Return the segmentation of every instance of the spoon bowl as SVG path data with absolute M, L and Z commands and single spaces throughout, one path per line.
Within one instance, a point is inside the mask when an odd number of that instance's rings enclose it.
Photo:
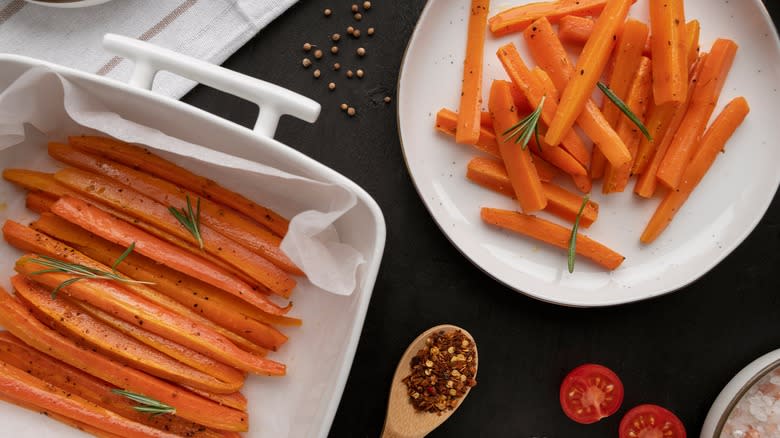
M 381 438 L 417 438 L 424 437 L 448 419 L 460 406 L 472 388 L 467 387 L 463 396 L 458 399 L 454 408 L 437 413 L 431 413 L 416 410 L 410 401 L 406 385 L 402 380 L 411 373 L 410 361 L 415 354 L 425 346 L 426 339 L 438 331 L 443 331 L 447 332 L 459 330 L 467 337 L 474 347 L 475 368 L 474 379 L 479 365 L 477 346 L 473 338 L 465 329 L 452 325 L 446 324 L 433 327 L 419 335 L 409 346 L 401 358 L 397 367 L 392 381 L 389 398 L 387 414 Z

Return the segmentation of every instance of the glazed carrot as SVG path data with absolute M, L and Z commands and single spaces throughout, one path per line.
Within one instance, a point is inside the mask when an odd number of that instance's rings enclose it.
M 608 77 L 607 84 L 616 96 L 625 102 L 627 97 L 642 56 L 642 49 L 648 37 L 649 29 L 645 23 L 634 19 L 628 19 L 625 24 L 622 31 L 617 40 L 614 59 L 614 65 Z M 606 97 L 603 104 L 603 114 L 609 124 L 616 128 L 623 115 L 619 108 Z
M 664 131 L 663 138 L 654 149 L 652 156 L 640 175 L 633 191 L 638 195 L 645 198 L 651 198 L 655 193 L 657 186 L 657 171 L 675 135 L 687 112 L 693 93 L 697 87 L 703 66 L 708 55 L 704 52 L 694 66 L 690 75 L 690 83 L 688 89 L 688 95 L 682 104 L 677 105 L 668 127 Z
M 544 95 L 544 85 L 531 72 L 523 61 L 512 42 L 499 48 L 497 54 L 503 66 L 513 83 L 523 92 L 534 107 L 538 107 Z M 560 163 L 544 155 L 546 150 L 555 148 L 562 141 L 549 142 L 546 133 L 543 140 L 545 144 L 541 149 L 540 155 L 552 163 L 568 173 L 586 175 L 584 164 L 579 162 L 580 166 L 573 166 L 569 168 L 561 167 Z M 584 147 L 581 140 L 573 130 L 569 129 L 566 133 L 563 143 L 563 147 L 576 158 L 572 152 Z M 555 114 L 558 106 L 554 99 L 546 99 L 541 113 L 541 119 L 548 124 Z M 583 158 L 589 161 L 589 156 Z
M 592 149 L 591 166 L 589 170 L 589 175 L 592 180 L 597 180 L 602 178 L 607 164 L 607 161 L 605 157 L 598 147 L 595 147 Z
M 653 242 L 666 228 L 705 175 L 717 157 L 724 149 L 726 143 L 743 121 L 749 111 L 748 102 L 742 97 L 738 97 L 730 102 L 712 124 L 702 139 L 700 147 L 690 163 L 685 169 L 680 185 L 676 190 L 669 191 L 660 204 L 645 229 L 641 237 L 641 242 L 647 244 Z
M 27 404 L 35 406 L 93 426 L 105 431 L 129 438 L 164 437 L 176 438 L 174 434 L 161 431 L 125 418 L 113 412 L 96 405 L 82 398 L 68 393 L 28 374 L 22 370 L 11 366 L 4 362 L 0 362 L 0 394 L 15 400 L 19 400 Z
M 687 68 L 689 69 L 696 61 L 699 55 L 700 22 L 697 20 L 691 20 L 686 23 L 686 38 L 687 60 Z
M 541 189 L 541 183 L 529 149 L 525 148 L 513 138 L 503 137 L 503 133 L 511 129 L 520 121 L 520 117 L 513 109 L 514 105 L 509 82 L 496 80 L 491 86 L 488 106 L 493 120 L 494 128 L 503 160 L 518 201 L 523 211 L 530 212 L 543 209 L 546 205 L 546 200 Z
M 722 89 L 736 54 L 737 46 L 733 41 L 725 39 L 718 39 L 713 45 L 701 71 L 701 76 L 693 93 L 688 109 L 682 122 L 673 139 L 657 173 L 658 181 L 667 187 L 673 189 L 677 188 L 685 168 L 696 151 L 697 144 L 703 133 L 718 101 Z
M 132 420 L 141 423 L 179 435 L 203 438 L 218 438 L 223 436 L 220 432 L 216 432 L 177 416 L 151 416 L 137 411 L 132 407 L 136 404 L 129 399 L 112 392 L 113 387 L 107 383 L 82 371 L 38 351 L 28 346 L 8 332 L 0 332 L 0 360 L 5 362 L 17 368 L 23 369 L 32 376 Z
M 534 216 L 512 211 L 489 208 L 482 208 L 481 215 L 483 221 L 489 224 L 518 233 L 563 249 L 568 249 L 571 230 L 556 224 Z M 612 250 L 584 235 L 577 233 L 576 254 L 585 257 L 610 270 L 614 270 L 622 263 L 625 258 Z
M 228 292 L 271 314 L 284 314 L 290 308 L 281 308 L 273 303 L 266 297 L 253 291 L 247 284 L 235 278 L 225 271 L 188 252 L 159 239 L 123 221 L 119 220 L 97 208 L 81 200 L 66 196 L 57 201 L 52 207 L 53 213 L 113 243 L 126 247 L 133 243 L 137 252 L 168 266 Z
M 555 95 L 565 88 L 574 73 L 574 67 L 570 62 L 566 51 L 547 18 L 540 18 L 524 31 L 525 40 L 534 59 L 553 82 Z M 583 111 L 576 121 L 586 134 L 603 153 L 612 165 L 619 166 L 630 160 L 631 156 L 626 146 L 612 127 L 607 121 L 595 103 L 589 98 Z M 581 162 L 588 163 L 590 156 L 587 150 L 582 150 L 586 158 Z
M 482 102 L 482 80 L 485 33 L 490 0 L 471 0 L 470 13 L 468 24 L 467 41 L 463 71 L 462 88 L 458 114 L 458 123 L 456 135 L 456 142 L 462 144 L 471 144 L 476 143 L 480 135 L 480 109 Z
M 216 429 L 235 431 L 246 431 L 248 427 L 248 419 L 245 413 L 216 404 L 186 391 L 176 386 L 137 370 L 122 365 L 88 349 L 79 347 L 72 341 L 49 329 L 34 318 L 30 318 L 27 310 L 9 294 L 0 289 L 0 324 L 25 343 L 39 351 L 44 352 L 76 368 L 110 383 L 116 387 L 145 395 L 175 407 L 179 417 Z M 11 281 L 16 289 L 40 287 L 28 280 L 15 276 Z
M 204 177 L 199 176 L 153 153 L 147 149 L 124 142 L 106 137 L 86 136 L 73 136 L 68 139 L 70 144 L 80 149 L 89 151 L 137 169 L 167 180 L 214 202 L 225 205 L 242 213 L 268 228 L 279 236 L 285 236 L 290 222 L 277 213 Z
M 655 103 L 659 105 L 671 102 L 681 103 L 687 94 L 688 78 L 688 53 L 684 4 L 684 0 L 650 0 L 649 4 L 650 12 L 650 23 L 653 37 L 651 43 L 653 58 L 653 92 Z
M 92 154 L 80 151 L 71 146 L 57 143 L 49 143 L 48 152 L 51 157 L 82 170 L 110 178 L 133 189 L 166 206 L 171 206 L 181 210 L 187 207 L 186 198 L 189 197 L 193 202 L 198 196 L 169 182 Z M 246 247 L 287 272 L 297 275 L 303 275 L 302 271 L 279 249 L 281 239 L 265 228 L 239 214 L 224 208 L 204 198 L 201 202 L 201 212 L 200 216 L 202 223 L 224 236 Z
M 515 32 L 523 31 L 528 26 L 537 19 L 545 17 L 552 23 L 557 23 L 561 18 L 569 15 L 586 16 L 598 15 L 605 7 L 608 2 L 607 0 L 561 0 L 557 1 L 531 3 L 507 9 L 495 15 L 488 20 L 491 32 L 496 36 L 500 36 Z
M 119 252 L 108 260 L 103 260 L 104 264 L 98 263 L 83 254 L 64 244 L 48 237 L 39 232 L 10 220 L 3 225 L 3 237 L 12 245 L 24 251 L 32 252 L 63 260 L 67 262 L 83 265 L 106 272 L 110 270 L 109 265 L 113 265 L 126 249 L 119 247 Z M 244 343 L 254 344 L 205 318 L 188 307 L 144 285 L 126 283 L 125 288 L 142 298 L 173 313 L 186 320 L 190 325 L 208 332 L 212 331 L 225 337 L 245 349 Z M 67 230 L 73 228 L 79 228 L 49 213 L 43 213 L 39 222 L 51 223 L 60 230 Z
M 561 41 L 571 44 L 584 45 L 590 37 L 595 23 L 592 19 L 584 17 L 571 15 L 560 18 L 558 33 Z
M 192 388 L 186 388 L 198 395 L 216 402 L 221 405 L 226 406 L 246 412 L 248 404 L 247 400 L 243 394 L 239 392 L 228 394 L 213 394 L 205 392 Z M 239 436 L 235 438 L 242 438 Z
M 511 89 L 516 110 L 521 114 L 527 114 L 532 112 L 534 108 L 533 108 L 523 92 L 513 83 Z
M 59 198 L 51 196 L 43 192 L 29 192 L 26 197 L 26 207 L 31 210 L 39 214 L 50 210 L 51 205 Z
M 243 376 L 230 382 L 222 382 L 214 377 L 194 369 L 177 361 L 155 349 L 151 348 L 99 321 L 64 299 L 51 299 L 51 293 L 45 290 L 21 288 L 17 291 L 17 295 L 24 304 L 43 315 L 65 336 L 72 336 L 89 345 L 106 355 L 133 367 L 163 379 L 181 384 L 186 384 L 200 389 L 217 392 L 230 393 L 239 390 L 243 384 Z
M 561 94 L 560 104 L 554 118 L 548 125 L 548 131 L 546 135 L 547 142 L 551 144 L 558 144 L 571 129 L 575 121 L 584 108 L 604 70 L 613 47 L 618 30 L 623 25 L 632 2 L 631 0 L 612 0 L 607 2 L 602 13 L 597 20 L 591 37 L 583 48 L 575 69 L 575 73 Z
M 549 163 L 537 155 L 532 153 L 533 162 L 541 181 L 546 182 L 552 181 L 560 173 L 557 168 L 553 166 Z
M 73 428 L 98 438 L 124 438 L 122 437 L 87 424 L 62 415 L 19 399 L 0 394 L 0 399 L 7 402 L 23 408 L 40 414 L 69 426 Z
M 571 175 L 572 181 L 579 191 L 583 193 L 590 193 L 592 189 L 592 182 L 591 178 L 587 175 Z
M 642 121 L 646 120 L 646 110 L 651 99 L 652 85 L 652 62 L 647 57 L 642 57 L 636 74 L 625 102 L 631 111 Z M 602 190 L 605 194 L 625 191 L 629 179 L 633 163 L 630 161 L 621 166 L 608 165 L 605 172 Z M 636 157 L 640 138 L 642 134 L 634 123 L 626 117 L 621 117 L 618 126 L 618 133 L 624 141 L 633 157 Z
M 540 148 L 532 137 L 529 145 L 532 153 L 539 156 L 552 165 L 566 173 L 572 175 L 579 175 L 583 176 L 587 175 L 587 171 L 585 167 L 576 160 L 575 158 L 562 148 L 546 145 Z M 540 136 L 543 136 L 544 129 L 540 129 Z
M 501 162 L 492 159 L 478 157 L 471 160 L 468 164 L 467 178 L 472 181 L 495 192 L 514 198 L 514 192 L 511 186 L 506 170 Z M 573 223 L 575 219 L 582 201 L 581 197 L 553 183 L 542 182 L 542 187 L 548 200 L 545 211 Z M 589 201 L 582 215 L 580 225 L 588 228 L 598 217 L 598 204 L 594 201 Z
M 117 267 L 118 271 L 136 280 L 152 282 L 151 288 L 156 289 L 189 308 L 198 309 L 198 314 L 238 333 L 242 333 L 254 338 L 259 337 L 270 342 L 269 348 L 276 348 L 286 341 L 287 337 L 267 325 L 257 326 L 246 320 L 247 317 L 270 324 L 298 326 L 302 323 L 300 319 L 284 316 L 268 314 L 222 290 L 183 274 L 134 252 L 127 256 Z M 39 219 L 31 224 L 32 228 L 64 242 L 103 264 L 110 265 L 123 253 L 125 249 L 93 234 L 50 213 L 43 213 Z M 233 335 L 228 338 L 242 348 L 257 353 L 265 352 L 256 350 L 257 346 L 243 338 Z M 41 253 L 40 248 L 23 247 L 24 250 Z M 270 333 L 263 334 L 266 327 Z M 248 344 L 256 348 L 248 348 Z
M 446 108 L 442 108 L 437 112 L 435 129 L 443 133 L 452 136 L 456 136 L 458 115 L 457 113 Z M 480 134 L 479 139 L 473 145 L 476 149 L 496 157 L 500 157 L 500 153 L 493 129 L 491 120 L 491 128 L 483 127 L 480 130 Z
M 10 182 L 28 190 L 40 192 L 47 195 L 57 197 L 65 195 L 73 195 L 74 192 L 56 181 L 52 174 L 30 170 L 22 169 L 12 169 L 8 168 L 3 170 L 3 178 Z
M 480 127 L 483 128 L 487 128 L 492 130 L 492 119 L 490 115 L 489 111 L 482 111 L 480 114 Z

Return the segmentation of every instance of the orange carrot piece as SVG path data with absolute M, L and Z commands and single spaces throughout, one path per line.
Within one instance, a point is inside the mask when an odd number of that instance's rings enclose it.
M 188 197 L 194 202 L 198 196 L 188 191 L 181 189 L 172 183 L 89 153 L 80 151 L 69 145 L 49 142 L 48 152 L 51 157 L 77 168 L 113 179 L 167 206 L 171 206 L 181 210 L 186 208 L 186 198 Z M 300 269 L 292 263 L 279 247 L 281 239 L 266 228 L 232 211 L 224 208 L 206 199 L 202 199 L 200 217 L 203 224 L 264 257 L 285 271 L 297 275 L 303 275 Z
M 687 111 L 683 120 L 673 139 L 657 173 L 658 181 L 671 189 L 676 189 L 680 182 L 683 173 L 691 158 L 695 153 L 697 145 L 718 102 L 721 92 L 737 51 L 737 46 L 733 41 L 725 39 L 718 39 L 714 44 L 702 68 L 701 75 L 693 94 Z
M 483 127 L 480 130 L 480 135 L 478 140 L 472 146 L 481 151 L 496 157 L 500 157 L 500 153 L 493 129 L 491 120 L 491 128 Z M 435 129 L 443 133 L 452 136 L 456 136 L 458 115 L 455 112 L 445 108 L 443 108 L 437 112 Z
M 699 44 L 700 32 L 700 22 L 694 19 L 686 23 L 686 37 L 687 59 L 687 68 L 689 69 L 696 61 L 699 55 L 700 48 Z
M 478 141 L 480 133 L 480 109 L 482 102 L 482 80 L 485 34 L 485 30 L 488 14 L 489 0 L 471 0 L 470 13 L 468 24 L 467 41 L 463 71 L 462 88 L 458 114 L 458 125 L 456 135 L 456 142 L 460 144 L 472 144 Z
M 566 51 L 551 25 L 545 17 L 536 21 L 524 31 L 525 40 L 534 59 L 541 68 L 548 74 L 554 85 L 554 95 L 564 89 L 574 74 L 574 67 L 570 62 Z M 586 134 L 602 152 L 612 165 L 618 166 L 628 162 L 631 158 L 628 149 L 619 136 L 608 122 L 592 99 L 588 99 L 583 112 L 576 121 Z M 573 151 L 569 151 L 581 162 L 587 166 L 590 162 L 590 153 L 584 149 L 580 152 L 586 155 L 583 160 Z
M 653 90 L 654 100 L 657 105 L 673 102 L 678 103 L 682 102 L 687 94 L 688 78 L 688 53 L 684 4 L 684 0 L 650 0 L 649 4 L 650 12 L 650 24 L 653 36 L 651 44 L 653 59 Z
M 489 111 L 482 111 L 480 114 L 480 127 L 483 128 L 487 128 L 491 130 L 492 130 L 493 126 L 492 125 L 492 119 L 490 115 Z
M 248 419 L 246 414 L 237 410 L 224 407 L 195 395 L 167 382 L 137 370 L 127 367 L 90 350 L 78 346 L 72 341 L 49 329 L 34 318 L 30 318 L 27 310 L 9 294 L 0 289 L 0 324 L 23 342 L 39 351 L 44 352 L 68 364 L 121 388 L 148 396 L 177 408 L 177 416 L 217 429 L 235 431 L 246 431 L 248 427 Z M 15 275 L 11 281 L 16 289 L 40 287 L 28 280 Z
M 562 93 L 559 106 L 554 118 L 549 124 L 546 136 L 548 143 L 557 144 L 571 129 L 575 121 L 584 108 L 604 70 L 615 43 L 615 37 L 625 21 L 632 2 L 631 0 L 610 0 L 606 5 L 602 13 L 597 20 L 591 37 L 584 46 L 575 69 L 575 74 Z
M 274 304 L 266 297 L 252 290 L 250 286 L 234 277 L 227 272 L 200 258 L 194 256 L 188 252 L 161 240 L 79 199 L 66 196 L 56 202 L 51 209 L 53 213 L 113 243 L 126 247 L 134 243 L 137 252 L 170 267 L 228 292 L 271 314 L 284 314 L 290 307 L 282 308 Z
M 520 121 L 520 117 L 513 109 L 514 104 L 511 92 L 511 86 L 509 82 L 495 80 L 491 86 L 488 106 L 493 120 L 494 129 L 497 138 L 501 138 L 499 145 L 500 151 L 519 204 L 524 211 L 530 212 L 543 209 L 546 205 L 546 200 L 541 189 L 541 183 L 529 149 L 524 147 L 513 139 L 500 137 Z
M 484 222 L 549 244 L 564 249 L 568 249 L 571 234 L 571 230 L 535 216 L 512 211 L 489 208 L 482 208 L 481 216 Z M 586 236 L 578 233 L 577 238 L 576 253 L 610 270 L 614 270 L 626 259 L 621 255 Z
M 531 72 L 523 61 L 513 43 L 510 43 L 499 48 L 497 54 L 504 68 L 515 86 L 519 88 L 526 96 L 529 102 L 535 107 L 539 106 L 544 95 L 544 84 Z M 569 154 L 577 158 L 572 152 L 584 147 L 581 140 L 573 130 L 569 129 L 565 134 L 564 138 L 553 142 L 548 141 L 546 133 L 542 141 L 546 144 L 540 148 L 542 151 L 556 147 L 560 142 Z M 548 125 L 556 113 L 558 105 L 554 99 L 546 99 L 541 112 L 541 119 Z M 570 169 L 560 167 L 568 173 L 586 175 L 584 163 L 577 161 L 581 165 Z M 560 165 L 548 158 L 541 152 L 540 154 L 553 164 Z M 585 156 L 584 160 L 589 161 L 589 157 Z
M 79 307 L 72 304 L 66 299 L 51 299 L 51 293 L 42 289 L 21 288 L 17 292 L 17 296 L 27 307 L 44 316 L 41 320 L 48 320 L 65 336 L 72 336 L 106 355 L 137 369 L 166 380 L 181 384 L 186 384 L 204 390 L 227 393 L 238 391 L 243 384 L 243 375 L 239 375 L 237 380 L 222 382 L 218 379 L 188 366 L 108 326 L 84 312 L 80 311 Z
M 51 205 L 59 198 L 47 194 L 43 192 L 29 192 L 26 197 L 26 207 L 31 210 L 39 214 L 50 210 Z
M 641 242 L 647 244 L 653 242 L 665 229 L 703 178 L 717 157 L 724 149 L 726 143 L 743 121 L 749 112 L 748 102 L 742 97 L 738 97 L 730 102 L 716 119 L 703 137 L 700 147 L 690 164 L 686 168 L 679 187 L 675 190 L 670 190 L 659 205 L 640 238 Z
M 614 59 L 614 66 L 609 75 L 607 83 L 615 95 L 624 101 L 627 99 L 630 88 L 642 56 L 642 49 L 648 37 L 649 29 L 646 23 L 633 19 L 628 19 L 625 24 L 622 31 L 617 40 Z M 603 105 L 603 114 L 609 124 L 616 128 L 620 119 L 624 117 L 620 109 L 605 97 Z
M 592 182 L 591 178 L 587 175 L 571 175 L 572 181 L 579 191 L 583 193 L 590 193 L 592 189 Z
M 559 1 L 530 3 L 505 10 L 495 15 L 488 20 L 491 32 L 496 36 L 502 36 L 514 32 L 521 32 L 532 23 L 540 18 L 545 17 L 552 23 L 556 23 L 562 18 L 569 15 L 584 16 L 594 16 L 599 14 L 605 7 L 608 2 L 607 0 L 561 0 Z
M 652 62 L 647 57 L 642 57 L 636 74 L 625 103 L 633 113 L 643 121 L 646 120 L 646 110 L 651 99 L 652 85 Z M 629 179 L 633 163 L 630 161 L 621 166 L 608 165 L 605 172 L 602 190 L 605 194 L 625 191 Z M 626 117 L 622 117 L 618 124 L 618 133 L 628 147 L 633 157 L 637 155 L 638 147 L 642 134 L 633 122 Z
M 167 180 L 214 202 L 225 205 L 253 219 L 268 228 L 276 234 L 283 237 L 286 233 L 289 226 L 289 221 L 274 211 L 220 185 L 216 182 L 195 174 L 153 153 L 147 149 L 111 138 L 94 136 L 72 136 L 68 138 L 70 144 L 83 150 L 89 151 Z
M 47 195 L 57 197 L 65 195 L 73 195 L 74 192 L 56 181 L 51 174 L 37 171 L 22 169 L 13 169 L 9 168 L 3 170 L 2 177 L 8 181 L 28 190 L 33 191 L 41 192 Z
M 214 394 L 205 392 L 192 388 L 186 388 L 194 393 L 202 396 L 203 397 L 216 402 L 221 405 L 233 408 L 245 412 L 247 411 L 247 400 L 243 394 L 239 392 L 228 394 Z M 241 438 L 240 434 L 237 438 Z
M 553 180 L 560 173 L 557 168 L 553 166 L 549 163 L 537 155 L 532 153 L 533 162 L 541 181 L 545 182 L 549 182 Z
M 476 157 L 468 162 L 466 177 L 470 180 L 493 191 L 512 198 L 516 198 L 515 193 L 503 162 L 488 158 Z
M 578 45 L 584 45 L 591 36 L 595 23 L 591 18 L 570 15 L 561 18 L 559 22 L 559 28 L 558 33 L 561 41 L 566 43 Z

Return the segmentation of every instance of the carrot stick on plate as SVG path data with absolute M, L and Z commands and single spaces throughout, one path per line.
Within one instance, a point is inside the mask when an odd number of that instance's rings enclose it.
M 659 105 L 671 102 L 681 103 L 687 94 L 688 78 L 688 60 L 689 54 L 686 33 L 686 25 L 684 7 L 684 0 L 649 0 L 650 22 L 653 37 L 651 43 L 653 58 L 653 92 L 655 103 Z
M 569 44 L 584 45 L 590 37 L 595 24 L 594 20 L 590 18 L 571 15 L 562 17 L 559 22 L 558 34 L 561 41 Z
M 531 3 L 514 7 L 500 12 L 489 19 L 490 30 L 496 36 L 502 36 L 514 32 L 521 32 L 537 19 L 545 17 L 552 23 L 557 23 L 561 18 L 569 15 L 586 16 L 598 15 L 605 7 L 608 2 L 607 0 L 559 0 L 561 1 L 539 2 Z
M 489 0 L 471 0 L 470 13 L 468 26 L 466 52 L 463 69 L 463 75 L 461 95 L 458 113 L 458 123 L 456 135 L 456 142 L 462 144 L 475 144 L 480 137 L 480 109 L 482 101 L 482 78 L 484 47 L 489 4 Z

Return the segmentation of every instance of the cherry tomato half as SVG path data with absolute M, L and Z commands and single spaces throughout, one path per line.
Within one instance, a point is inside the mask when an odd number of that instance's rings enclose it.
M 675 414 L 664 408 L 656 405 L 648 404 L 635 407 L 625 414 L 620 424 L 619 433 L 619 438 L 686 438 L 686 432 L 683 424 Z
M 616 374 L 606 367 L 595 364 L 585 364 L 574 369 L 566 376 L 561 385 L 560 392 L 560 401 L 563 411 L 571 419 L 582 424 L 592 424 L 615 413 L 620 407 L 623 401 L 624 389 L 622 383 Z

